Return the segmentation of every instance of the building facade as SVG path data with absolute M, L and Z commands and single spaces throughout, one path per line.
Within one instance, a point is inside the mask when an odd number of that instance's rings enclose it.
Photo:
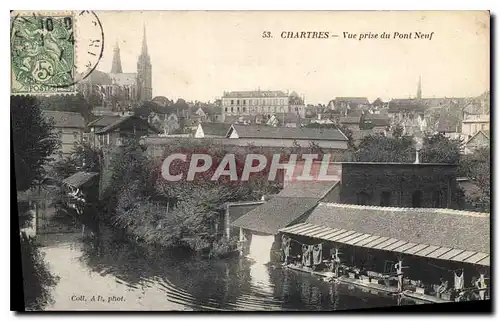
M 57 150 L 53 156 L 56 160 L 64 158 L 73 152 L 76 143 L 78 143 L 82 141 L 85 125 L 85 120 L 81 114 L 72 112 L 52 111 L 44 111 L 43 113 L 45 118 L 54 122 L 54 130 L 57 134 L 61 142 L 61 146 L 59 150 Z
M 263 115 L 273 115 L 279 113 L 294 113 L 300 115 L 301 117 L 305 117 L 305 107 L 303 101 L 296 93 L 292 92 L 291 94 L 280 91 L 264 91 L 258 90 L 256 91 L 240 91 L 224 92 L 224 93 L 221 99 L 223 119 L 224 116 Z

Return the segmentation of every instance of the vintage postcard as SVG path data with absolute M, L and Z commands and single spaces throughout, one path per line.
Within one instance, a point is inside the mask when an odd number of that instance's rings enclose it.
M 11 107 L 13 151 L 17 200 L 12 217 L 19 222 L 19 260 L 22 264 L 24 309 L 32 311 L 335 311 L 400 306 L 425 310 L 450 302 L 458 310 L 462 302 L 475 301 L 478 310 L 491 310 L 490 195 L 490 13 L 484 11 L 87 11 L 12 11 L 10 18 Z

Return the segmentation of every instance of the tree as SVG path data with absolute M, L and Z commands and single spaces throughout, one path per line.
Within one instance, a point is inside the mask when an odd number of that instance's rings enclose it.
M 54 163 L 53 168 L 56 177 L 61 180 L 66 178 L 74 174 L 79 171 L 94 172 L 100 172 L 100 161 L 99 156 L 100 152 L 95 148 L 87 142 L 79 142 L 75 147 L 73 152 L 67 157 L 61 160 Z
M 51 272 L 44 259 L 44 253 L 40 250 L 40 246 L 33 237 L 30 237 L 23 233 L 21 236 L 21 251 L 24 298 L 25 306 L 27 310 L 40 310 L 49 303 L 53 301 L 51 293 L 51 288 L 55 286 L 59 280 L 59 277 L 53 275 Z
M 51 159 L 51 155 L 60 147 L 60 142 L 56 134 L 53 130 L 53 124 L 43 117 L 39 102 L 35 97 L 29 96 L 11 96 L 11 125 L 15 162 L 16 184 L 18 191 L 23 191 L 33 186 L 34 180 L 40 180 L 44 173 L 43 165 L 47 164 Z
M 430 163 L 445 163 L 458 164 L 460 159 L 460 155 L 462 151 L 463 142 L 458 139 L 450 139 L 445 136 L 441 133 L 425 136 L 423 140 L 423 145 L 420 153 L 421 155 L 421 162 Z
M 462 155 L 459 165 L 458 172 L 458 176 L 467 177 L 475 183 L 479 189 L 479 193 L 476 195 L 470 195 L 467 200 L 469 202 L 473 204 L 481 204 L 484 210 L 488 211 L 490 210 L 491 194 L 490 184 L 491 180 L 491 171 L 490 164 L 491 152 L 489 147 L 476 149 L 473 154 L 467 155 Z
M 359 162 L 413 162 L 415 159 L 415 151 L 413 139 L 407 136 L 403 137 L 388 137 L 378 134 L 367 136 L 362 138 L 355 153 L 355 159 Z
M 142 150 L 133 142 L 124 147 L 111 161 L 113 173 L 110 194 L 110 204 L 114 204 L 113 220 L 119 227 L 126 227 L 131 233 L 144 242 L 169 247 L 186 247 L 198 252 L 208 250 L 217 242 L 214 225 L 225 202 L 258 199 L 264 194 L 279 192 L 278 182 L 270 182 L 267 178 L 271 157 L 268 157 L 268 168 L 260 173 L 253 173 L 247 181 L 231 181 L 223 176 L 217 181 L 212 181 L 211 178 L 224 156 L 232 152 L 227 150 L 221 145 L 214 144 L 209 141 L 199 142 L 195 140 L 179 140 L 166 147 L 165 154 L 182 153 L 188 155 L 186 162 L 175 162 L 171 164 L 170 173 L 175 175 L 180 171 L 186 174 L 189 163 L 190 155 L 204 153 L 212 155 L 213 165 L 209 170 L 196 176 L 194 181 L 183 180 L 175 182 L 166 181 L 160 174 L 162 159 L 151 159 L 145 156 Z M 241 177 L 246 155 L 242 153 L 235 153 L 237 176 Z
M 23 191 L 44 181 L 44 171 L 43 167 L 48 161 L 60 143 L 52 130 L 54 126 L 44 119 L 37 98 L 29 96 L 11 96 L 11 126 L 13 142 L 12 147 L 15 159 L 16 187 L 17 192 Z M 51 274 L 44 261 L 43 254 L 34 238 L 22 233 L 20 241 L 23 277 L 24 299 L 26 308 L 30 310 L 38 310 L 51 301 L 50 288 L 56 284 L 57 278 Z M 20 204 L 18 209 L 20 218 L 24 216 L 29 207 Z M 29 221 L 20 219 L 20 220 L 25 228 Z
M 58 95 L 43 97 L 39 97 L 40 103 L 40 107 L 45 110 L 61 111 L 72 112 L 80 113 L 86 120 L 89 120 L 91 116 L 92 105 L 86 101 L 82 94 L 79 93 L 75 95 Z

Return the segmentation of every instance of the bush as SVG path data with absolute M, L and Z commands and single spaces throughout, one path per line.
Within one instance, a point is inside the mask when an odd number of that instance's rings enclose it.
M 48 304 L 53 302 L 53 299 L 51 295 L 51 288 L 55 286 L 59 280 L 59 278 L 51 274 L 44 260 L 44 253 L 40 251 L 40 246 L 33 237 L 30 237 L 23 233 L 21 235 L 21 253 L 22 263 L 23 283 L 25 306 L 26 310 L 41 310 Z
M 226 257 L 231 254 L 231 253 L 237 249 L 237 243 L 238 239 L 234 237 L 229 240 L 225 239 L 227 238 L 222 238 L 212 243 L 212 247 L 210 252 L 209 255 L 210 258 L 221 258 Z

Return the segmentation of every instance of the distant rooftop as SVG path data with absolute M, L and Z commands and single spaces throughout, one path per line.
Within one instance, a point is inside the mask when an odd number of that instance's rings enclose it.
M 303 127 L 301 128 L 279 127 L 238 125 L 234 124 L 232 126 L 240 138 L 256 138 L 279 139 L 292 139 L 315 140 L 326 140 L 347 141 L 346 137 L 340 130 L 336 129 L 307 128 Z

